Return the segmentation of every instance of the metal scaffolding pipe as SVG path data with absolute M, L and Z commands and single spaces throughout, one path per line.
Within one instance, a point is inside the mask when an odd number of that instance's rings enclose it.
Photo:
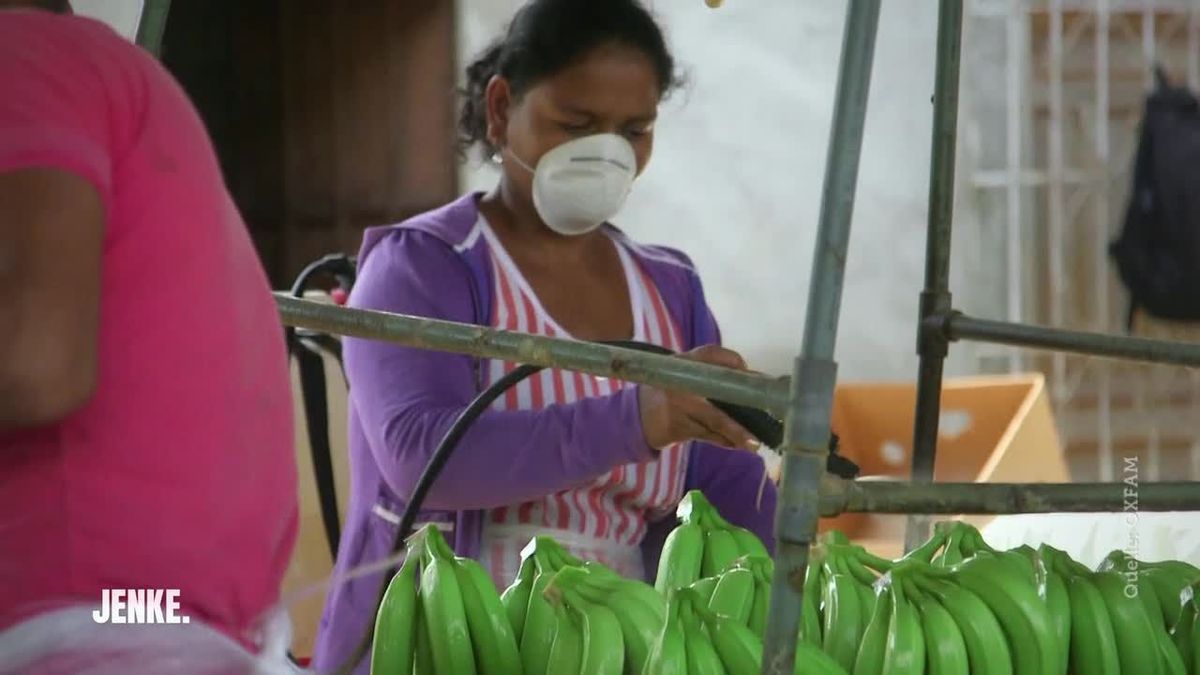
M 948 350 L 946 340 L 924 329 L 928 317 L 945 314 L 952 308 L 949 280 L 955 176 L 956 135 L 957 129 L 963 11 L 963 0 L 942 0 L 940 4 L 937 38 L 932 140 L 926 251 L 925 287 L 920 297 L 917 350 L 920 357 L 918 369 L 911 478 L 916 483 L 932 483 L 938 434 L 944 362 Z M 929 519 L 922 514 L 915 514 L 908 519 L 905 549 L 912 550 L 929 536 Z
M 555 368 L 561 368 L 688 392 L 718 400 L 750 406 L 782 415 L 787 411 L 788 381 L 678 358 L 585 342 L 536 336 L 459 323 L 344 307 L 296 298 L 278 291 L 275 295 L 284 325 L 339 335 L 385 341 L 409 347 L 443 351 Z
M 786 423 L 783 470 L 775 518 L 776 562 L 761 672 L 770 675 L 792 675 L 796 654 L 796 638 L 800 622 L 803 583 L 811 543 L 816 534 L 819 506 L 819 484 L 824 474 L 836 373 L 833 357 L 863 134 L 881 0 L 851 0 L 847 9 L 821 207 L 806 313 L 803 343 L 792 380 L 792 393 Z
M 143 6 L 136 34 L 136 43 L 156 57 L 160 56 L 163 37 L 170 6 L 170 0 L 143 0 Z
M 1195 344 L 1108 334 L 1074 331 L 1038 326 L 979 319 L 953 313 L 946 316 L 942 325 L 948 339 L 982 341 L 1098 356 L 1154 363 L 1179 365 L 1200 368 L 1200 344 Z
M 845 513 L 879 513 L 902 514 L 920 513 L 931 515 L 1044 513 L 1057 512 L 1147 512 L 1190 511 L 1200 509 L 1200 488 L 1195 482 L 1173 482 L 1128 484 L 1122 482 L 1050 484 L 992 483 L 932 483 L 843 481 L 830 478 L 822 488 L 821 516 L 831 517 Z
M 1095 117 L 1093 125 L 1095 154 L 1094 161 L 1099 176 L 1092 188 L 1092 198 L 1095 209 L 1093 218 L 1098 236 L 1091 237 L 1094 248 L 1092 256 L 1094 279 L 1094 296 L 1096 300 L 1094 321 L 1097 332 L 1108 331 L 1112 323 L 1110 313 L 1110 261 L 1108 250 L 1112 225 L 1110 211 L 1111 166 L 1110 147 L 1110 117 L 1111 113 L 1110 90 L 1111 71 L 1110 54 L 1110 13 L 1109 0 L 1095 0 L 1094 59 Z M 1114 446 L 1111 425 L 1112 401 L 1112 378 L 1108 364 L 1101 364 L 1096 368 L 1098 383 L 1098 408 L 1099 479 L 1107 481 L 1112 480 L 1114 471 Z
M 1005 256 L 1006 276 L 1005 280 L 1006 314 L 1010 320 L 1019 321 L 1024 317 L 1025 292 L 1022 259 L 1024 245 L 1023 204 L 1024 191 L 1020 183 L 1022 164 L 1022 144 L 1023 65 L 1024 35 L 1026 18 L 1022 4 L 1013 0 L 1006 22 L 1005 33 L 1005 119 L 1006 123 L 1005 142 L 1006 199 Z M 1008 358 L 1010 371 L 1017 372 L 1022 369 L 1020 352 L 1012 349 Z

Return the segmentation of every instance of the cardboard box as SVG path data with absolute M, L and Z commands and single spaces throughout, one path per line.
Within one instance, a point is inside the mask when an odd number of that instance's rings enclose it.
M 943 387 L 939 435 L 935 465 L 935 480 L 953 482 L 1070 482 L 1070 476 L 1042 373 L 947 379 Z M 843 383 L 836 389 L 832 422 L 841 442 L 841 452 L 861 466 L 863 478 L 908 480 L 910 473 L 916 394 L 916 383 Z M 836 528 L 877 555 L 892 557 L 902 554 L 906 515 L 846 514 L 821 521 L 821 532 Z M 992 516 L 973 516 L 961 518 L 980 527 L 992 520 Z

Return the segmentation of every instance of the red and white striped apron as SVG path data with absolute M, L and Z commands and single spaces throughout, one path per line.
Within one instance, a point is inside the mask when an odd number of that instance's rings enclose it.
M 673 510 L 682 494 L 686 457 L 686 444 L 667 447 L 654 462 L 623 465 L 589 484 L 559 492 L 534 501 L 495 509 L 485 519 L 481 560 L 501 589 L 512 582 L 519 566 L 521 551 L 534 535 L 551 535 L 577 557 L 602 562 L 628 578 L 643 578 L 644 570 L 640 547 L 648 522 Z M 490 249 L 494 273 L 492 327 L 535 334 L 571 338 L 546 311 L 493 232 L 482 219 L 479 225 Z M 546 369 L 520 383 L 495 402 L 494 407 L 503 410 L 535 410 L 557 404 L 567 404 L 587 397 L 611 395 L 629 384 L 575 372 Z M 681 338 L 655 286 L 622 243 L 614 239 L 625 273 L 631 299 L 635 339 L 680 351 Z M 484 363 L 486 383 L 493 383 L 514 368 L 514 364 L 493 360 Z

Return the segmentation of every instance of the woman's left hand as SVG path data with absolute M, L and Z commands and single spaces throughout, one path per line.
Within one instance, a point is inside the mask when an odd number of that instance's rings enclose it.
M 701 396 L 651 387 L 642 387 L 639 402 L 645 438 L 650 446 L 660 449 L 676 443 L 692 440 L 706 441 L 723 447 L 756 450 L 761 445 L 748 431 Z M 737 352 L 715 346 L 706 346 L 678 355 L 682 358 L 740 370 L 746 370 L 745 362 Z

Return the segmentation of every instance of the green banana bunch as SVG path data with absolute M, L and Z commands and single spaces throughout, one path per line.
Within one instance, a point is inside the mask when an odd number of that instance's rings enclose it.
M 854 587 L 858 582 L 847 573 L 833 568 L 827 576 L 827 581 L 822 590 L 823 621 L 823 651 L 828 654 L 844 669 L 853 669 L 862 634 L 866 629 L 865 619 L 861 611 L 861 606 L 858 593 Z
M 494 586 L 484 570 L 473 560 L 457 559 L 438 529 L 427 525 L 410 538 L 404 563 L 387 587 L 376 620 L 371 663 L 372 672 L 396 673 L 448 671 L 468 674 L 476 672 L 476 658 L 488 664 L 483 674 L 519 675 L 520 664 L 509 621 Z
M 665 540 L 659 562 L 654 588 L 665 597 L 669 592 L 692 584 L 700 579 L 704 554 L 705 534 L 701 525 L 696 522 L 685 522 L 674 528 Z
M 838 563 L 841 567 L 858 581 L 861 586 L 872 589 L 881 576 L 895 568 L 900 563 L 922 565 L 921 561 L 901 561 L 897 563 L 873 556 L 860 546 L 848 547 L 845 554 L 838 556 Z
M 876 575 L 863 561 L 890 566 L 891 562 L 873 558 L 861 547 L 850 544 L 843 533 L 832 530 L 823 534 L 811 550 L 805 577 L 800 628 L 798 639 L 808 646 L 825 649 L 827 643 L 840 645 L 829 649 L 839 653 L 830 659 L 847 670 L 851 668 L 858 649 L 859 640 L 875 605 L 875 595 L 872 587 L 876 580 Z M 842 599 L 836 610 L 829 600 L 830 580 L 833 575 L 839 576 L 834 592 Z M 769 583 L 763 583 L 755 589 L 762 592 L 765 604 L 769 604 Z M 765 630 L 759 631 L 753 615 L 757 609 L 752 612 L 751 628 L 761 639 Z M 765 565 L 762 573 L 769 580 L 774 570 Z M 851 598 L 857 608 L 849 606 Z
M 1156 597 L 1163 609 L 1169 626 L 1177 620 L 1176 612 L 1181 604 L 1179 594 L 1188 586 L 1200 580 L 1200 569 L 1184 561 L 1172 560 L 1157 561 L 1153 562 L 1140 560 L 1119 549 L 1111 551 L 1096 568 L 1097 572 L 1137 573 L 1139 582 L 1143 576 L 1151 579 Z
M 730 675 L 756 675 L 760 672 L 763 653 L 763 642 L 747 627 L 731 619 L 719 615 L 707 608 L 693 590 L 685 589 L 679 593 L 680 615 L 684 621 L 687 648 L 689 659 L 687 672 L 691 675 L 703 675 L 723 673 Z M 794 671 L 795 675 L 847 675 L 846 671 L 816 647 L 805 642 L 798 642 Z M 712 647 L 711 652 L 707 648 L 709 643 Z
M 695 581 L 687 587 L 692 590 L 704 600 L 706 606 L 709 602 L 721 577 L 719 577 L 709 577 Z
M 615 613 L 606 606 L 588 601 L 568 585 L 552 583 L 546 590 L 546 598 L 552 605 L 565 607 L 566 619 L 578 627 L 581 640 L 580 664 L 576 672 L 586 675 L 621 675 L 625 664 L 625 647 L 620 624 Z M 547 670 L 552 673 L 560 671 Z
M 416 574 L 419 565 L 414 555 L 407 555 L 401 568 L 389 583 L 376 618 L 372 647 L 371 674 L 388 675 L 395 673 L 412 673 L 416 639 L 416 623 L 417 607 Z
M 1115 571 L 1095 572 L 1090 579 L 1101 595 L 1113 626 L 1121 673 L 1137 673 L 1147 675 L 1159 675 L 1163 672 L 1161 656 L 1154 646 L 1158 644 L 1153 623 L 1147 613 L 1145 606 L 1136 596 L 1126 592 L 1127 582 L 1125 576 Z
M 590 603 L 582 603 L 579 607 L 583 636 L 583 653 L 581 673 L 585 675 L 594 673 L 598 675 L 618 675 L 622 672 L 625 661 L 625 649 L 620 623 L 614 611 L 602 605 Z
M 590 563 L 572 555 L 561 545 L 556 541 L 548 537 L 535 537 L 527 547 L 544 547 L 553 565 L 557 569 L 568 566 L 584 566 L 597 563 Z
M 514 637 L 518 645 L 522 642 L 527 613 L 534 584 L 538 571 L 538 561 L 553 570 L 557 570 L 565 564 L 577 565 L 584 564 L 569 554 L 552 538 L 540 536 L 532 538 L 529 544 L 521 551 L 521 562 L 516 578 L 512 584 L 501 593 L 500 600 L 508 616 Z
M 873 610 L 876 602 L 875 587 L 879 577 L 868 564 L 879 565 L 882 561 L 873 561 L 863 548 L 855 546 L 847 555 L 841 556 L 836 560 L 836 564 L 841 569 L 856 579 L 858 583 L 854 587 L 859 597 L 861 613 L 864 618 L 863 629 L 865 631 L 865 622 Z
M 852 675 L 882 675 L 886 653 L 891 612 L 892 595 L 880 587 L 876 587 L 876 601 L 872 613 L 864 631 L 855 659 L 852 671 Z
M 1168 675 L 1189 675 L 1188 668 L 1182 656 L 1177 649 L 1170 635 L 1165 631 L 1155 631 L 1158 651 L 1162 665 L 1163 672 Z
M 799 643 L 797 647 L 795 664 L 792 675 L 849 675 L 849 671 L 841 666 L 822 650 L 806 643 Z
M 428 525 L 410 538 L 404 563 L 387 587 L 376 620 L 372 650 L 371 671 L 381 673 L 417 673 L 452 672 L 470 675 L 476 672 L 477 658 L 483 674 L 517 675 L 521 668 L 509 620 L 494 586 L 484 570 L 473 560 L 457 558 L 439 531 Z
M 712 527 L 730 532 L 736 543 L 740 556 L 745 556 L 759 558 L 770 558 L 769 553 L 760 539 L 752 532 L 744 528 L 734 525 L 723 518 L 718 510 L 707 501 L 699 490 L 694 490 L 684 497 L 686 501 L 691 494 L 692 498 L 692 503 L 689 508 L 693 510 L 700 505 L 699 500 L 704 499 L 703 506 L 707 507 L 705 515 Z M 682 500 L 680 508 L 684 509 Z
M 679 524 L 667 537 L 659 561 L 655 581 L 655 589 L 665 597 L 671 591 L 688 586 L 701 579 L 717 576 L 737 559 L 748 556 L 766 558 L 770 556 L 760 539 L 750 531 L 733 525 L 724 519 L 699 490 L 691 490 L 682 498 L 676 512 Z
M 546 658 L 546 671 L 538 671 L 550 674 L 562 674 L 580 673 L 583 661 L 584 643 L 583 628 L 575 613 L 569 612 L 563 603 L 551 605 L 555 621 L 554 634 L 551 647 Z
M 892 562 L 875 559 L 859 546 L 831 544 L 826 546 L 816 554 L 822 559 L 822 588 L 820 616 L 822 624 L 822 645 L 825 651 L 847 671 L 853 668 L 861 641 L 870 621 L 876 602 L 874 587 L 878 578 L 866 563 L 890 567 Z
M 1018 675 L 1042 675 L 1056 672 L 1060 661 L 1058 641 L 1048 608 L 1034 585 L 1032 569 L 1020 554 L 1008 557 L 980 551 L 959 565 L 948 568 L 957 584 L 971 591 L 984 600 L 999 621 L 1012 649 L 1014 672 Z M 1023 573 L 1018 565 L 1030 570 L 1028 574 Z
M 1154 627 L 1154 633 L 1162 667 L 1162 672 L 1166 675 L 1189 675 L 1185 659 L 1176 646 L 1165 622 L 1163 614 L 1164 610 L 1147 576 L 1143 574 L 1138 577 L 1139 598 L 1143 598 L 1143 603 Z M 1157 615 L 1151 614 L 1152 611 L 1159 612 Z
M 1075 673 L 1094 673 L 1098 675 L 1117 675 L 1122 672 L 1113 624 L 1101 593 L 1089 577 L 1084 575 L 1067 576 L 1067 587 L 1072 617 L 1070 647 L 1070 670 Z
M 1006 551 L 997 549 L 988 544 L 978 529 L 971 524 L 960 521 L 950 521 L 942 527 L 948 528 L 947 544 L 940 557 L 941 567 L 951 567 L 967 560 L 981 553 L 990 554 L 999 558 L 1012 569 L 1024 576 L 1034 578 L 1036 571 L 1032 565 L 1032 558 L 1035 550 L 1028 546 L 1022 546 Z M 1035 578 L 1035 582 L 1041 581 Z
M 718 574 L 732 564 L 741 555 L 736 541 L 730 531 L 716 527 L 710 527 L 704 533 L 704 545 L 702 557 L 701 574 L 706 577 Z
M 1200 580 L 1200 575 L 1190 576 L 1183 570 L 1167 567 L 1151 567 L 1140 570 L 1141 578 L 1146 579 L 1156 596 L 1162 611 L 1164 626 L 1171 627 L 1177 624 L 1181 617 L 1183 605 L 1187 602 L 1182 596 L 1190 586 Z
M 686 646 L 686 667 L 689 675 L 725 675 L 725 668 L 710 639 L 702 622 L 696 614 L 694 605 L 706 606 L 706 600 L 698 591 L 689 588 L 679 595 L 679 616 L 682 623 Z
M 478 670 L 484 675 L 521 675 L 522 663 L 517 642 L 507 615 L 494 584 L 484 568 L 474 559 L 460 557 L 455 560 L 458 564 L 456 570 Z
M 1115 575 L 1120 578 L 1125 595 L 1137 597 L 1149 626 L 1158 653 L 1161 671 L 1167 675 L 1187 674 L 1196 668 L 1194 646 L 1190 644 L 1190 630 L 1185 626 L 1181 632 L 1180 625 L 1190 620 L 1188 604 L 1194 602 L 1193 585 L 1200 582 L 1200 570 L 1184 561 L 1167 561 L 1151 562 L 1141 561 L 1121 550 L 1114 550 L 1098 566 L 1098 574 Z M 1145 624 L 1129 604 L 1109 595 L 1104 599 L 1109 602 L 1109 611 L 1113 612 L 1112 604 L 1117 604 L 1125 618 L 1132 625 L 1130 630 L 1142 639 L 1146 639 Z M 1117 631 L 1123 630 L 1114 617 L 1114 626 Z
M 748 628 L 707 608 L 694 591 L 684 589 L 680 616 L 684 616 L 686 641 L 688 648 L 688 674 L 693 675 L 758 675 L 762 666 L 762 640 Z M 820 647 L 801 641 L 796 645 L 796 666 L 793 670 L 793 675 L 847 675 L 847 671 L 822 651 Z
M 951 525 L 951 534 L 958 531 L 958 550 L 964 561 L 982 551 L 987 552 L 995 552 L 983 538 L 981 533 L 973 525 L 960 521 L 953 521 Z
M 967 652 L 970 673 L 974 675 L 1013 675 L 1012 653 L 998 619 L 986 603 L 975 593 L 944 578 L 936 578 L 930 575 L 914 574 L 910 579 L 920 592 L 935 600 L 950 614 L 962 635 Z
M 1048 599 L 1050 572 L 1040 551 L 1028 545 L 1022 545 L 1006 551 L 995 550 L 991 553 L 1001 556 L 1011 564 L 1015 569 L 1019 569 L 1021 574 L 1026 575 L 1032 574 L 1033 581 L 1038 595 L 1045 603 Z
M 945 547 L 940 554 L 934 561 L 936 565 L 943 567 L 955 565 L 963 561 L 965 557 L 963 551 L 962 545 L 963 541 L 964 531 L 961 527 L 954 527 L 947 536 Z
M 665 621 L 649 653 L 642 675 L 688 675 L 687 652 L 687 638 L 681 613 L 682 598 L 687 597 L 674 590 L 669 597 Z
M 947 546 L 948 534 L 951 530 L 952 525 L 951 521 L 942 521 L 935 524 L 931 537 L 923 544 L 903 556 L 900 560 L 917 560 L 928 563 L 935 562 L 935 556 L 941 557 L 945 555 L 937 552 Z
M 534 536 L 521 552 L 522 562 L 538 554 L 552 569 L 558 569 L 567 566 L 583 566 L 588 564 L 569 553 L 564 547 L 551 537 L 547 536 Z
M 750 530 L 725 523 L 733 537 L 741 556 L 744 556 L 769 559 L 770 555 L 761 539 Z
M 441 538 L 440 532 L 429 526 L 425 536 L 426 544 L 422 560 L 423 568 L 420 579 L 421 604 L 425 628 L 428 632 L 434 667 L 437 672 L 471 675 L 476 672 L 474 653 L 461 587 L 459 583 L 454 559 L 446 554 L 435 542 Z
M 743 625 L 748 625 L 754 598 L 755 575 L 751 570 L 740 567 L 734 567 L 721 574 L 708 606 L 710 610 L 720 615 L 734 620 Z
M 891 613 L 886 643 L 886 652 L 882 671 L 892 675 L 923 675 L 925 666 L 925 642 L 920 618 L 915 608 L 906 597 L 903 578 L 899 576 L 891 579 L 887 589 L 891 597 Z
M 1133 557 L 1123 550 L 1118 549 L 1110 552 L 1097 568 L 1097 572 L 1118 571 L 1130 571 L 1152 569 L 1168 569 L 1173 571 L 1185 578 L 1193 580 L 1200 579 L 1200 569 L 1185 561 L 1170 560 L 1153 562 L 1140 561 Z
M 745 618 L 743 623 L 761 637 L 765 631 L 770 599 L 770 590 L 774 573 L 774 563 L 769 557 L 748 555 L 736 559 L 717 576 L 707 578 L 692 586 L 700 595 L 708 599 L 707 605 L 717 613 L 737 619 Z M 709 588 L 710 580 L 713 585 Z
M 1117 633 L 1117 643 L 1122 665 L 1137 658 L 1147 660 L 1154 657 L 1143 653 L 1135 656 L 1125 653 L 1132 650 L 1132 640 L 1151 637 L 1156 648 L 1144 649 L 1145 653 L 1157 651 L 1160 671 L 1168 675 L 1186 674 L 1195 667 L 1195 651 L 1188 643 L 1188 630 L 1179 631 L 1180 623 L 1186 622 L 1187 604 L 1193 599 L 1190 584 L 1200 579 L 1200 574 L 1194 566 L 1181 561 L 1143 562 L 1121 551 L 1112 551 L 1098 567 L 1097 575 L 1105 575 L 1108 588 L 1104 596 Z M 1138 611 L 1128 596 L 1134 596 L 1142 611 Z M 1125 597 L 1117 597 L 1118 586 Z M 1122 642 L 1130 643 L 1122 650 Z
M 751 570 L 755 576 L 754 596 L 748 625 L 758 638 L 764 638 L 769 616 L 769 609 L 774 570 L 773 562 L 768 558 L 763 558 L 764 563 L 756 565 L 752 563 L 754 559 L 750 559 Z
M 917 568 L 931 569 L 929 565 L 920 560 L 900 558 L 897 562 L 873 555 L 860 546 L 854 545 L 841 548 L 844 553 L 843 560 L 847 562 L 849 570 L 863 583 L 873 585 L 879 576 L 883 575 L 901 565 Z
M 509 619 L 513 634 L 518 644 L 521 642 L 528 604 L 536 572 L 536 564 L 533 557 L 527 557 L 522 560 L 515 580 L 499 597 Z
M 1070 631 L 1071 615 L 1070 604 L 1065 582 L 1053 561 L 1059 555 L 1065 556 L 1065 553 L 1042 544 L 1037 550 L 1024 544 L 1003 553 L 1015 568 L 1018 556 L 1026 561 L 1020 565 L 1020 574 L 1026 574 L 1027 566 L 1032 572 L 1037 594 L 1047 608 L 1053 629 L 1053 636 L 1057 643 L 1058 664 L 1055 673 L 1062 674 L 1066 673 L 1069 667 L 1070 655 Z
M 513 642 L 518 646 L 519 671 L 541 674 L 547 672 L 552 656 L 567 660 L 567 653 L 573 643 L 569 627 L 563 630 L 564 636 L 556 652 L 554 648 L 561 621 L 556 609 L 547 601 L 544 593 L 556 571 L 569 567 L 581 568 L 596 563 L 587 563 L 572 555 L 556 541 L 546 536 L 537 536 L 532 538 L 521 552 L 521 564 L 515 580 L 499 597 L 499 603 L 508 619 Z M 496 616 L 486 623 L 495 631 L 501 644 L 499 655 L 487 659 L 488 668 L 485 673 L 498 666 L 503 669 L 495 672 L 509 672 L 511 655 Z M 482 626 L 486 622 L 476 619 Z
M 666 602 L 653 588 L 641 582 L 623 579 L 610 571 L 601 571 L 596 567 L 575 567 L 567 566 L 555 573 L 545 589 L 546 598 L 561 592 L 571 592 L 588 602 L 609 608 L 618 622 L 624 646 L 625 656 L 624 673 L 641 673 L 666 619 Z
M 545 591 L 556 571 L 550 555 L 542 549 L 533 550 L 531 557 L 534 561 L 534 576 L 528 599 L 520 644 L 520 652 L 524 674 L 529 675 L 546 673 L 556 632 L 556 618 L 554 610 L 544 596 Z
M 1026 545 L 1020 546 L 1010 550 L 998 550 L 987 543 L 979 530 L 972 525 L 960 522 L 956 525 L 962 530 L 962 539 L 961 548 L 965 556 L 963 562 L 981 554 L 993 556 L 1015 573 L 1029 581 L 1033 585 L 1038 597 L 1045 600 L 1046 594 L 1046 576 L 1043 563 L 1038 556 L 1036 550 Z
M 719 615 L 703 607 L 693 606 L 693 610 L 705 624 L 715 649 L 726 672 L 732 675 L 753 675 L 761 671 L 762 645 L 748 628 L 734 620 Z
M 1066 579 L 1054 561 L 1058 554 L 1043 544 L 1037 551 L 1040 569 L 1044 571 L 1046 582 L 1045 600 L 1058 642 L 1059 663 L 1056 671 L 1060 675 L 1069 671 L 1073 614 Z
M 819 603 L 823 582 L 822 565 L 811 558 L 806 570 L 805 582 L 803 589 L 801 623 L 798 637 L 800 642 L 812 646 L 821 647 L 823 643 L 822 629 Z
M 1181 608 L 1180 617 L 1172 627 L 1170 632 L 1172 641 L 1180 656 L 1187 673 L 1194 675 L 1200 670 L 1200 611 L 1198 607 L 1196 594 L 1200 587 L 1192 586 L 1184 590 L 1181 594 L 1185 599 Z
M 1163 627 L 1167 626 L 1165 611 L 1159 596 L 1148 575 L 1149 570 L 1143 571 L 1139 570 L 1136 574 L 1137 597 L 1141 601 L 1149 619 L 1157 627 Z
M 676 511 L 677 520 L 682 523 L 691 522 L 697 522 L 704 515 L 712 512 L 716 510 L 700 490 L 690 490 L 682 497 Z
M 727 569 L 740 568 L 748 569 L 754 572 L 757 577 L 764 577 L 770 581 L 774 573 L 774 561 L 768 556 L 744 555 L 735 560 Z
M 1191 637 L 1192 643 L 1192 674 L 1195 675 L 1200 671 L 1200 618 L 1195 618 L 1193 625 Z
M 604 565 L 592 562 L 587 562 L 581 567 L 593 577 L 598 585 L 607 585 L 623 594 L 633 595 L 641 605 L 654 614 L 660 623 L 665 620 L 666 600 L 649 585 L 641 581 L 633 580 L 623 577 Z
M 930 675 L 970 675 L 968 652 L 963 634 L 951 614 L 933 597 L 924 593 L 914 584 L 905 584 L 904 590 L 909 601 L 915 606 L 921 621 L 921 627 L 925 642 L 926 672 Z
M 1103 597 L 1092 581 L 1093 573 L 1085 566 L 1075 561 L 1064 551 L 1042 543 L 1037 550 L 1049 574 L 1046 599 L 1056 623 L 1056 630 L 1062 630 L 1062 623 L 1058 615 L 1061 610 L 1061 586 L 1065 588 L 1069 614 L 1067 646 L 1068 672 L 1107 675 L 1122 672 L 1113 624 Z
M 1049 545 L 998 550 L 988 545 L 977 528 L 960 521 L 938 522 L 929 541 L 895 561 L 874 556 L 836 531 L 824 534 L 810 552 L 797 646 L 796 674 L 913 675 L 1052 675 L 1079 674 L 1200 675 L 1200 612 L 1196 609 L 1200 570 L 1182 561 L 1143 562 L 1115 550 L 1095 572 Z M 762 543 L 751 533 L 726 522 L 701 493 L 692 490 L 679 505 L 678 524 L 665 543 L 653 586 L 623 578 L 605 566 L 576 559 L 552 539 L 536 536 L 525 549 L 516 579 L 501 595 L 476 561 L 456 557 L 435 529 L 410 540 L 410 555 L 389 585 L 377 621 L 372 666 L 375 672 L 537 674 L 661 675 L 669 673 L 756 675 L 760 668 L 774 569 Z
M 1178 620 L 1169 628 L 1169 633 L 1181 656 L 1189 673 L 1191 673 L 1194 665 L 1194 654 L 1191 645 L 1192 630 L 1198 617 L 1197 600 L 1196 595 L 1200 588 L 1200 581 L 1194 586 L 1190 586 L 1181 591 L 1181 610 Z
M 413 669 L 414 675 L 436 675 L 431 644 L 430 632 L 424 618 L 423 603 L 419 595 L 418 596 L 414 621 L 416 625 L 415 632 L 415 651 Z

